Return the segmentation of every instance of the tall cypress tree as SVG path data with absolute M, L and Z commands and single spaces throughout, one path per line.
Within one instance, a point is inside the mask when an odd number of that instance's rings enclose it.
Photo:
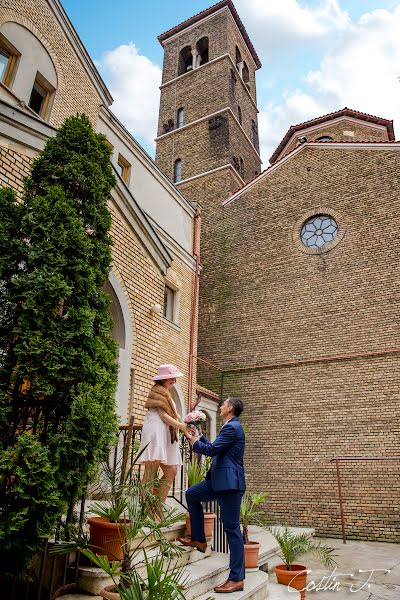
M 95 133 L 87 116 L 69 117 L 32 165 L 30 176 L 25 181 L 23 202 L 17 202 L 13 192 L 7 189 L 0 190 L 0 552 L 0 571 L 21 574 L 64 510 L 67 502 L 77 498 L 91 479 L 99 460 L 105 457 L 116 430 L 114 400 L 117 378 L 116 345 L 111 336 L 111 318 L 109 298 L 102 290 L 109 273 L 111 261 L 110 215 L 107 205 L 115 181 L 110 162 L 110 149 L 104 136 Z

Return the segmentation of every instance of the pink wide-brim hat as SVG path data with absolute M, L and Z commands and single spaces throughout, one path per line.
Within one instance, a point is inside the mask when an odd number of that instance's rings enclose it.
M 159 365 L 157 373 L 153 378 L 154 381 L 170 379 L 184 376 L 174 365 L 170 364 L 163 365 Z

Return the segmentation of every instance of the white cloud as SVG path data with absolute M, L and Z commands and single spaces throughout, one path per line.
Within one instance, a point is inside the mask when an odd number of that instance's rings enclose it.
M 111 109 L 134 136 L 142 139 L 144 143 L 154 147 L 154 140 L 156 133 L 159 102 L 159 87 L 161 80 L 161 69 L 144 55 L 140 54 L 134 43 L 130 42 L 105 53 L 96 64 L 112 94 L 114 101 Z
M 393 119 L 400 125 L 400 44 L 400 3 L 391 10 L 381 9 L 364 14 L 357 23 L 349 24 L 346 30 L 323 56 L 318 68 L 304 75 L 303 84 L 300 89 L 287 89 L 280 101 L 264 106 L 260 116 L 260 135 L 263 141 L 262 150 L 264 163 L 267 163 L 269 157 L 290 125 L 339 109 L 345 106 L 386 118 Z
M 252 39 L 260 53 L 275 54 L 283 49 L 293 50 L 293 46 L 301 44 L 308 41 L 319 40 L 331 32 L 345 29 L 350 21 L 347 11 L 342 10 L 337 0 L 321 0 L 315 7 L 311 8 L 304 2 L 297 0 L 237 0 L 235 4 L 249 31 Z

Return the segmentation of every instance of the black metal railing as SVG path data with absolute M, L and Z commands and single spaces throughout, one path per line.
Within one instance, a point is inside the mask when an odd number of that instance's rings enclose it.
M 66 515 L 59 520 L 53 535 L 44 544 L 42 552 L 35 556 L 30 581 L 26 582 L 21 582 L 16 579 L 9 582 L 8 587 L 5 592 L 5 598 L 12 600 L 55 600 L 55 594 L 73 592 L 76 588 L 80 563 L 80 552 L 61 555 L 53 554 L 49 552 L 56 543 L 68 538 L 68 526 L 73 524 L 83 525 L 87 501 L 86 494 L 76 503 L 70 503 Z M 110 465 L 115 472 L 121 460 L 123 467 L 132 475 L 135 471 L 141 473 L 143 467 L 139 464 L 135 464 L 135 456 L 139 450 L 142 426 L 131 423 L 127 426 L 120 426 L 116 444 L 110 457 Z M 187 510 L 185 491 L 187 486 L 186 463 L 193 458 L 192 449 L 186 438 L 182 437 L 180 450 L 182 461 L 170 491 L 169 498 L 174 498 L 183 509 Z M 227 552 L 227 543 L 221 520 L 219 506 L 217 501 L 204 503 L 204 511 L 216 513 L 211 550 L 221 552 Z

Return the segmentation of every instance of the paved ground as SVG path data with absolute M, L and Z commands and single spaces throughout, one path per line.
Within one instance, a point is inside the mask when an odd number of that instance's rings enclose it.
M 311 571 L 307 577 L 308 587 L 307 599 L 312 600 L 382 600 L 400 600 L 400 544 L 373 542 L 347 541 L 345 546 L 341 540 L 327 539 L 322 541 L 335 548 L 337 565 L 335 573 L 320 567 L 322 566 L 313 556 L 307 557 L 306 564 Z M 314 586 L 319 588 L 311 591 Z

